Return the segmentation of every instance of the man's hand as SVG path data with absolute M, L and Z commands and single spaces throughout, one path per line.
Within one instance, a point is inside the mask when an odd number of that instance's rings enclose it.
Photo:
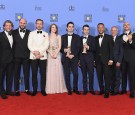
M 116 63 L 116 67 L 120 67 L 121 64 L 118 62 Z
M 110 59 L 108 62 L 108 65 L 112 65 L 113 63 L 112 59 L 111 61 Z
M 75 56 L 73 55 L 67 55 L 68 58 L 71 59 Z
M 84 49 L 85 47 L 88 51 L 89 47 L 86 42 L 84 45 Z
M 34 56 L 39 55 L 40 55 L 40 52 L 38 51 L 34 51 L 32 52 Z
M 132 34 L 128 35 L 128 39 L 130 43 L 132 40 L 132 35 L 130 35 Z
M 66 52 L 70 52 L 70 48 L 65 48 L 64 50 L 65 54 Z

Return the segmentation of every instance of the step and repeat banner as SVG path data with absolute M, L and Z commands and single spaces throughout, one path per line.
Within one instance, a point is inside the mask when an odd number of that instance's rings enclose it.
M 123 23 L 126 21 L 130 22 L 131 26 L 131 29 L 134 33 L 135 25 L 135 19 L 134 10 L 135 0 L 129 0 L 125 2 L 124 0 L 113 0 L 109 1 L 105 0 L 83 0 L 85 1 L 77 0 L 0 0 L 0 32 L 3 31 L 3 22 L 8 19 L 12 21 L 14 24 L 14 29 L 18 28 L 18 21 L 22 18 L 26 18 L 27 20 L 27 28 L 31 30 L 31 31 L 35 29 L 35 21 L 38 17 L 39 18 L 43 19 L 45 23 L 44 28 L 44 30 L 48 32 L 50 24 L 55 23 L 58 25 L 59 29 L 59 34 L 61 35 L 66 33 L 66 26 L 67 22 L 72 21 L 75 23 L 75 33 L 82 35 L 82 26 L 85 24 L 89 24 L 91 28 L 90 30 L 90 34 L 94 36 L 98 35 L 97 34 L 97 24 L 100 22 L 104 23 L 106 27 L 106 33 L 110 34 L 110 28 L 113 26 L 117 26 L 119 29 L 119 33 L 120 35 L 123 31 Z M 24 83 L 22 71 L 21 70 L 20 83 L 20 89 L 24 91 Z M 81 91 L 82 87 L 82 75 L 79 67 L 79 88 Z M 96 73 L 95 74 L 94 86 L 95 90 L 99 90 Z M 30 83 L 31 85 L 31 72 L 30 74 Z M 40 76 L 38 73 L 38 77 L 39 81 L 40 81 Z M 40 82 L 39 83 L 39 88 L 40 86 Z M 31 88 L 32 90 L 32 86 L 30 85 Z

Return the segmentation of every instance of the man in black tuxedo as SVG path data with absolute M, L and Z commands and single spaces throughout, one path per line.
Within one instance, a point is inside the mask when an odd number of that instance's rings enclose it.
M 10 20 L 6 20 L 3 25 L 4 31 L 0 33 L 0 94 L 2 98 L 2 99 L 6 99 L 8 97 L 5 95 L 10 95 L 12 96 L 13 94 L 11 90 L 12 90 L 13 75 L 12 71 L 13 73 L 13 37 L 11 31 L 12 33 L 13 24 Z M 5 92 L 4 85 L 4 78 L 6 75 L 6 90 Z
M 30 31 L 26 29 L 26 25 L 27 23 L 26 19 L 22 19 L 24 18 L 20 19 L 19 24 L 19 28 L 13 31 L 14 45 L 14 82 L 15 94 L 16 96 L 20 96 L 19 87 L 19 81 L 20 77 L 21 65 L 23 65 L 24 82 L 25 84 L 25 93 L 29 95 L 30 95 L 29 88 L 29 76 L 30 64 L 29 55 L 30 57 L 30 52 L 27 45 L 28 39 L 28 38 Z
M 121 67 L 123 56 L 123 46 L 121 42 L 121 39 L 118 35 L 118 28 L 115 26 L 114 25 L 111 29 L 111 34 L 114 42 L 113 53 L 114 51 L 113 55 L 114 54 L 113 58 L 114 57 L 113 61 L 114 61 L 113 65 L 111 66 L 111 70 L 110 74 L 111 78 L 110 80 L 111 86 L 112 95 L 116 95 L 119 94 L 120 83 L 121 75 L 120 77 L 121 71 Z
M 113 40 L 111 36 L 104 33 L 105 29 L 105 27 L 103 23 L 99 23 L 97 27 L 98 29 L 99 35 L 95 37 L 96 47 L 95 57 L 95 61 L 97 73 L 98 79 L 100 90 L 99 96 L 100 95 L 104 94 L 105 91 L 105 93 L 104 98 L 108 98 L 109 97 L 110 83 L 110 77 L 109 75 L 110 67 L 113 63 Z M 105 90 L 104 87 L 104 82 L 102 82 L 105 81 Z M 103 80 L 103 76 L 104 76 L 104 80 Z
M 87 83 L 88 83 L 87 78 L 87 72 L 89 76 L 89 78 L 88 76 L 89 80 L 89 90 L 91 94 L 95 95 L 94 88 L 93 89 L 94 79 L 94 58 L 95 44 L 95 40 L 93 36 L 89 35 L 90 28 L 89 25 L 84 25 L 83 27 L 83 31 L 84 35 L 81 38 L 81 43 L 80 58 L 80 66 L 82 71 L 83 79 L 83 93 L 85 96 L 88 92 Z
M 67 31 L 68 33 L 64 35 L 62 35 L 62 45 L 61 49 L 62 55 L 62 63 L 64 68 L 64 72 L 65 76 L 66 86 L 68 90 L 68 95 L 72 95 L 72 90 L 70 82 L 70 71 L 74 72 L 73 73 L 73 92 L 77 93 L 75 94 L 80 94 L 80 92 L 78 90 L 78 63 L 79 59 L 80 43 L 80 39 L 79 35 L 78 35 L 74 33 L 73 34 L 74 28 L 74 23 L 72 22 L 68 22 L 67 25 Z
M 122 65 L 122 89 L 121 94 L 126 94 L 127 92 L 127 79 L 128 69 L 125 58 L 123 58 Z M 127 22 L 126 21 L 123 25 L 124 32 L 122 32 L 124 33 L 120 35 L 121 39 L 122 39 L 122 43 L 123 43 L 123 39 L 125 39 L 127 35 L 128 36 L 130 33 L 131 35 L 130 24 Z M 125 48 L 123 49 L 125 50 Z M 126 51 L 124 51 L 124 52 L 125 52 Z
M 131 33 L 131 31 L 129 31 L 130 26 L 131 25 L 127 22 L 125 22 L 124 25 L 124 30 L 129 30 L 124 32 L 126 33 L 125 34 L 127 35 L 123 35 L 122 43 L 124 48 L 124 52 L 123 67 L 124 67 L 123 71 L 124 75 L 125 74 L 124 76 L 126 77 L 126 75 L 128 75 L 129 81 L 130 97 L 130 98 L 134 98 L 135 94 L 135 34 Z M 124 70 L 128 73 L 127 74 L 125 73 L 124 72 Z M 125 91 L 127 90 L 122 90 L 124 91 L 122 93 Z

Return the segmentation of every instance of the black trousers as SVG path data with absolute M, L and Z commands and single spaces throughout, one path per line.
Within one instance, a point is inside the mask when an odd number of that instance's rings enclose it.
M 83 89 L 84 91 L 88 91 L 88 87 L 87 84 L 89 83 L 89 89 L 90 91 L 94 91 L 93 84 L 94 86 L 94 60 L 92 58 L 88 58 L 85 54 L 84 56 L 83 54 L 82 59 L 80 59 L 81 69 L 83 77 Z M 87 77 L 87 72 L 88 74 L 88 80 Z M 89 79 L 89 82 L 88 81 Z
M 122 62 L 122 90 L 125 91 L 127 90 L 127 85 L 128 71 L 128 65 L 126 61 L 124 59 Z
M 2 94 L 8 92 L 6 93 L 10 93 L 12 89 L 13 77 L 13 62 L 9 62 L 11 63 L 6 63 L 2 64 L 1 62 L 0 67 L 0 93 Z M 6 75 L 6 91 L 4 88 L 4 79 Z
M 130 93 L 133 94 L 135 93 L 134 90 L 135 92 L 135 60 L 134 62 L 132 61 L 125 61 L 124 64 L 125 64 L 127 68 L 127 72 L 129 81 L 129 85 Z
M 14 61 L 14 85 L 15 91 L 19 91 L 19 83 L 20 77 L 21 65 L 23 65 L 23 70 L 24 80 L 25 86 L 25 90 L 29 90 L 29 78 L 30 64 L 30 60 L 29 59 L 21 58 L 15 58 Z
M 73 76 L 73 90 L 78 90 L 78 60 L 75 60 L 65 59 L 64 62 L 62 62 L 63 65 L 65 78 L 66 86 L 68 90 L 68 91 L 72 91 L 71 85 L 70 82 L 70 73 L 72 70 Z
M 32 81 L 33 91 L 37 91 L 38 85 L 37 75 L 38 73 L 38 66 L 40 68 L 41 82 L 40 80 L 41 84 L 41 91 L 45 91 L 46 81 L 46 70 L 47 60 L 31 60 L 32 75 Z
M 100 91 L 105 91 L 105 93 L 109 93 L 110 89 L 110 78 L 109 74 L 110 70 L 110 65 L 109 67 L 106 63 L 105 65 L 102 61 L 100 61 L 96 64 L 96 68 L 98 80 Z M 105 88 L 104 86 L 105 84 Z
M 110 80 L 111 89 L 110 90 L 115 92 L 119 92 L 120 85 L 121 75 L 121 65 L 120 67 L 116 67 L 116 63 L 114 61 L 114 64 L 109 68 L 111 69 L 109 73 L 111 77 Z

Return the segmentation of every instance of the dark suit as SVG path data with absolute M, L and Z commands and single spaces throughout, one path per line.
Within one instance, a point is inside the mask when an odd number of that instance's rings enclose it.
M 28 39 L 28 38 L 30 31 L 26 29 L 25 34 L 23 38 L 21 38 L 19 31 L 19 29 L 17 29 L 13 31 L 14 45 L 14 58 L 15 56 L 14 61 L 14 83 L 15 91 L 19 91 L 19 81 L 20 77 L 21 65 L 23 65 L 24 82 L 25 84 L 25 90 L 29 90 L 29 74 L 30 64 L 29 60 L 30 52 L 27 45 Z
M 135 83 L 135 34 L 133 34 L 133 38 L 131 39 L 133 39 L 132 43 L 129 43 L 129 41 L 125 42 L 122 38 L 122 43 L 124 48 L 124 52 L 123 67 L 123 73 L 126 78 L 128 73 L 129 81 L 129 83 L 130 93 L 134 95 Z M 125 90 L 124 88 L 123 90 Z
M 80 38 L 77 34 L 73 34 L 72 36 L 71 47 L 71 54 L 72 54 L 75 56 L 71 59 L 70 60 L 67 56 L 66 58 L 67 53 L 64 52 L 64 49 L 67 48 L 68 44 L 68 35 L 66 35 L 68 34 L 62 35 L 62 45 L 61 49 L 62 57 L 62 62 L 64 70 L 66 85 L 66 86 L 69 92 L 70 91 L 72 90 L 70 82 L 70 69 L 73 73 L 73 77 L 74 75 L 73 82 L 73 88 L 74 90 L 78 90 L 78 61 L 79 57 L 80 45 Z
M 11 93 L 12 84 L 13 78 L 13 72 L 12 74 L 13 70 L 13 50 L 10 45 L 7 35 L 6 36 L 5 32 L 1 32 L 0 35 L 0 91 L 1 95 L 3 93 L 5 93 L 4 84 L 3 85 L 4 81 L 4 77 L 6 74 L 6 93 Z
M 82 53 L 83 51 L 83 39 L 85 38 L 81 37 L 81 43 L 80 58 L 80 62 L 83 78 L 83 89 L 84 91 L 88 91 L 87 86 L 88 81 L 87 80 L 87 72 L 89 76 L 89 89 L 90 91 L 94 91 L 93 85 L 94 81 L 94 57 L 95 45 L 95 41 L 94 37 L 89 35 L 86 42 L 89 47 L 89 50 L 87 50 L 87 53 Z
M 116 67 L 116 63 L 119 62 L 119 63 L 122 64 L 123 54 L 123 46 L 121 42 L 121 37 L 117 36 L 115 39 L 113 50 L 114 57 L 113 61 L 114 61 L 113 65 L 111 66 L 111 70 L 110 74 L 111 78 L 110 83 L 111 81 L 111 91 L 113 91 L 117 93 L 119 91 L 120 83 L 120 77 L 121 79 L 120 75 L 121 71 L 121 65 L 120 66 L 120 67 Z
M 109 93 L 110 85 L 110 78 L 109 74 L 110 68 L 108 65 L 108 61 L 111 60 L 113 60 L 113 40 L 111 36 L 106 34 L 104 34 L 104 38 L 103 36 L 101 47 L 99 44 L 99 36 L 96 36 L 95 39 L 96 45 L 95 60 L 96 67 L 98 79 L 100 90 L 100 91 L 104 92 L 103 77 L 104 75 L 105 85 L 105 93 Z

